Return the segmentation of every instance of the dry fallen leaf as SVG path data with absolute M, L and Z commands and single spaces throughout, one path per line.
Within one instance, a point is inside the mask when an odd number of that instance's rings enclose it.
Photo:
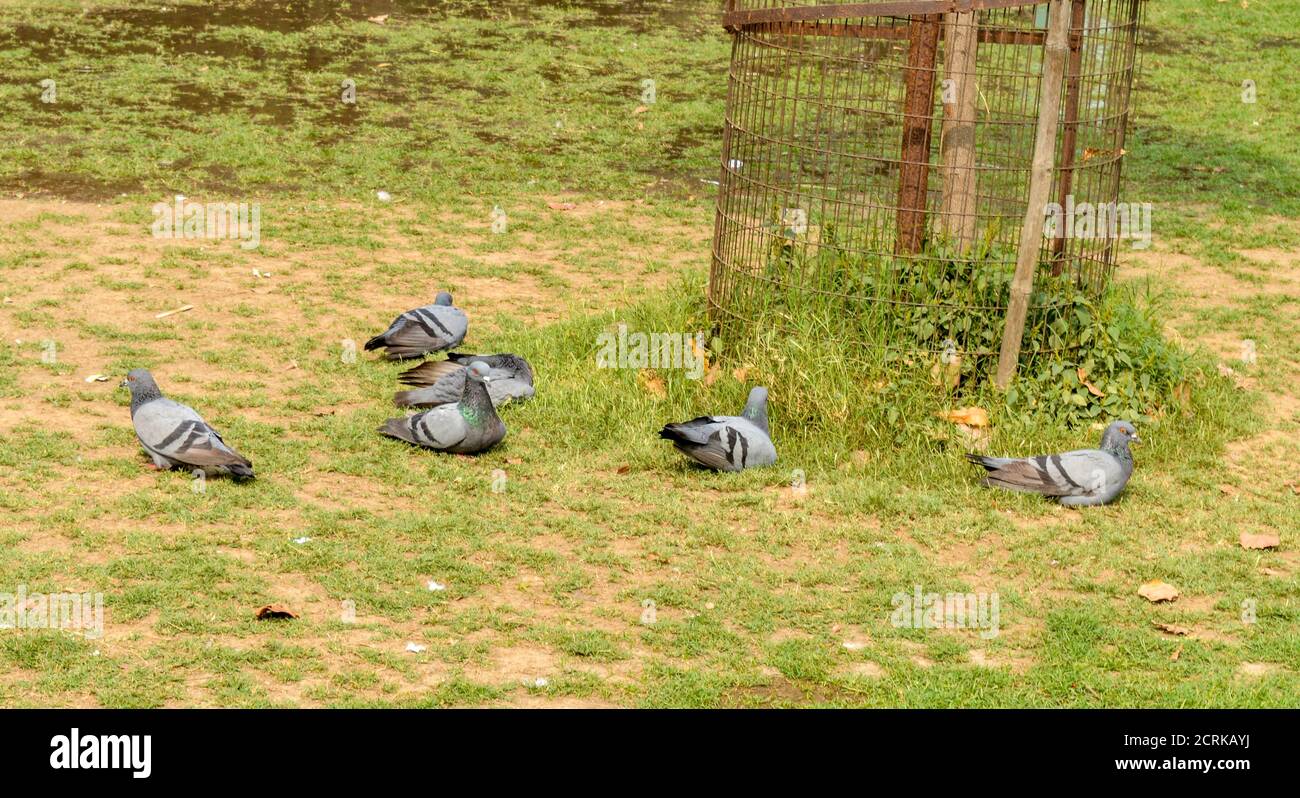
M 1092 395 L 1100 398 L 1105 396 L 1104 392 L 1103 392 L 1092 383 L 1087 380 L 1087 373 L 1081 366 L 1077 370 L 1077 376 L 1083 386 L 1085 386 Z
M 524 461 L 522 458 L 513 458 L 507 457 L 505 460 L 506 464 L 511 465 L 522 465 Z
M 1172 635 L 1181 636 L 1189 635 L 1192 631 L 1188 628 L 1183 626 L 1158 622 L 1154 622 L 1153 625 L 1160 630 Z
M 572 202 L 548 202 L 547 204 L 550 209 L 561 211 L 568 211 L 576 209 L 577 205 Z
M 715 365 L 707 371 L 704 377 L 704 382 L 705 386 L 712 386 L 720 376 L 722 372 L 720 368 Z
M 733 370 L 732 375 L 735 380 L 742 383 L 746 382 L 749 369 L 742 367 Z
M 638 381 L 646 392 L 659 399 L 665 399 L 667 395 L 666 387 L 662 379 L 652 371 L 647 369 L 643 369 L 638 372 L 637 377 Z
M 695 358 L 702 364 L 703 370 L 707 371 L 709 367 L 708 354 L 706 350 L 697 342 L 695 338 L 689 338 L 689 345 Z
M 1179 591 L 1174 586 L 1159 580 L 1152 580 L 1142 584 L 1138 590 L 1138 594 L 1149 601 L 1154 603 L 1175 600 L 1179 595 Z
M 1256 534 L 1241 532 L 1239 538 L 1240 545 L 1244 548 L 1258 550 L 1276 548 L 1280 545 L 1280 539 L 1279 535 L 1271 533 Z
M 1176 662 L 1179 658 L 1183 649 L 1181 645 L 1170 655 L 1170 661 Z
M 295 619 L 299 616 L 290 610 L 280 605 L 271 604 L 263 606 L 256 611 L 255 616 L 257 620 L 280 619 Z
M 388 14 L 385 14 L 372 17 L 368 17 L 368 21 L 378 24 L 382 25 L 386 24 L 386 22 L 390 15 Z
M 954 423 L 976 428 L 987 427 L 991 424 L 986 410 L 977 406 L 972 406 L 949 411 L 939 411 L 938 416 L 943 419 Z
M 1086 163 L 1094 157 L 1109 156 L 1115 155 L 1117 151 L 1119 156 L 1127 155 L 1127 150 L 1121 148 L 1118 151 L 1110 149 L 1092 148 L 1085 148 L 1082 161 Z
M 641 114 L 645 113 L 649 111 L 648 107 L 644 105 L 639 105 L 631 112 L 635 115 Z
M 617 474 L 622 475 L 629 473 L 631 470 L 631 466 L 626 464 L 619 466 L 616 472 Z

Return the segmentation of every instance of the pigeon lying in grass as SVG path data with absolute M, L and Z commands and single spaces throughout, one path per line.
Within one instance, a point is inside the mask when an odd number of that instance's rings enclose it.
M 190 407 L 165 398 L 148 370 L 136 369 L 129 372 L 122 385 L 130 389 L 132 422 L 138 439 L 158 469 L 183 468 L 189 470 L 202 470 L 206 475 L 227 474 L 241 478 L 254 478 L 254 473 L 251 462 L 226 445 L 219 433 L 211 427 Z
M 1060 454 L 1019 459 L 990 457 L 971 454 L 966 455 L 970 461 L 984 467 L 989 472 L 981 484 L 1015 491 L 1036 493 L 1056 499 L 1061 505 L 1084 506 L 1109 504 L 1122 492 L 1132 473 L 1134 464 L 1129 444 L 1141 441 L 1134 426 L 1128 421 L 1116 421 L 1109 425 L 1102 437 L 1099 449 L 1076 450 Z
M 458 401 L 450 404 L 443 404 L 409 417 L 388 419 L 378 431 L 382 434 L 424 447 L 459 454 L 471 454 L 487 450 L 501 441 L 506 435 L 505 425 L 496 413 L 488 393 L 484 378 L 490 371 L 490 366 L 480 361 L 475 361 L 465 371 L 464 389 Z
M 751 391 L 741 416 L 703 416 L 684 422 L 665 425 L 660 432 L 660 437 L 672 441 L 675 448 L 699 464 L 715 470 L 732 472 L 754 467 L 771 465 L 776 462 L 777 454 L 770 437 L 766 410 L 767 388 L 755 387 Z
M 390 360 L 414 358 L 452 348 L 460 344 L 466 335 L 468 323 L 465 312 L 452 306 L 452 296 L 446 291 L 439 293 L 434 304 L 407 311 L 399 316 L 384 333 L 369 339 L 364 348 L 368 351 L 386 347 L 386 357 Z
M 489 366 L 489 372 L 484 379 L 493 405 L 499 407 L 512 401 L 522 401 L 534 396 L 533 375 L 531 367 L 523 358 L 513 354 L 473 355 L 450 353 L 447 361 L 431 361 L 425 362 L 401 374 L 398 379 L 406 385 L 421 386 L 416 389 L 395 393 L 394 404 L 400 407 L 433 407 L 458 401 L 463 390 L 466 378 L 467 364 L 478 360 Z

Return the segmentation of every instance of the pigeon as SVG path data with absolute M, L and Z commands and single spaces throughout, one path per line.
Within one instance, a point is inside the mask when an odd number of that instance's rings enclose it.
M 1110 424 L 1105 431 L 1098 449 L 1086 449 L 1022 459 L 990 457 L 972 454 L 966 456 L 971 462 L 982 466 L 989 472 L 981 484 L 1015 491 L 1036 493 L 1056 499 L 1060 504 L 1070 506 L 1088 506 L 1109 504 L 1123 491 L 1133 471 L 1134 462 L 1128 445 L 1142 442 L 1131 422 L 1119 420 Z
M 684 422 L 665 425 L 660 432 L 660 437 L 671 441 L 678 450 L 701 465 L 716 470 L 733 472 L 755 467 L 771 465 L 777 461 L 777 454 L 770 437 L 766 410 L 767 388 L 755 387 L 751 391 L 741 416 L 703 416 Z
M 526 360 L 514 354 L 476 355 L 449 353 L 447 361 L 427 361 L 401 374 L 398 379 L 404 384 L 421 387 L 411 390 L 398 392 L 394 396 L 394 404 L 399 407 L 432 407 L 458 401 L 465 384 L 466 365 L 474 361 L 482 361 L 491 369 L 484 379 L 493 405 L 499 407 L 513 401 L 522 401 L 534 396 L 533 372 Z
M 159 470 L 178 468 L 202 472 L 206 475 L 226 474 L 240 478 L 254 478 L 254 473 L 251 462 L 229 447 L 218 433 L 192 408 L 164 397 L 149 371 L 144 368 L 130 371 L 121 385 L 131 391 L 131 416 L 138 439 Z
M 399 316 L 384 333 L 369 339 L 364 348 L 368 351 L 386 347 L 386 357 L 390 360 L 399 360 L 418 357 L 455 347 L 461 343 L 467 332 L 468 321 L 464 312 L 452 305 L 453 300 L 450 293 L 443 291 L 438 294 L 434 304 L 407 311 Z
M 440 405 L 408 417 L 388 419 L 378 432 L 426 448 L 460 454 L 472 454 L 487 450 L 501 441 L 506 435 L 505 425 L 496 413 L 489 396 L 484 378 L 490 371 L 490 367 L 482 361 L 475 361 L 465 371 L 465 382 L 462 394 L 456 402 Z

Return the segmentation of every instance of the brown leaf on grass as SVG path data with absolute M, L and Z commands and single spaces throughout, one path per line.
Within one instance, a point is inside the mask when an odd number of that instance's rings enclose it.
M 706 372 L 703 381 L 706 387 L 711 386 L 715 383 L 722 373 L 721 369 L 715 365 Z
M 667 392 L 665 384 L 659 376 L 649 369 L 643 369 L 638 372 L 637 378 L 643 389 L 654 397 L 661 400 L 667 398 Z
M 1181 644 L 1175 651 L 1171 654 L 1170 659 L 1171 662 L 1176 662 L 1180 657 L 1183 647 Z
M 1277 548 L 1280 544 L 1280 539 L 1279 535 L 1271 533 L 1256 534 L 1241 532 L 1239 538 L 1240 545 L 1244 548 L 1257 550 Z
M 1153 625 L 1160 630 L 1172 635 L 1181 636 L 1189 635 L 1192 631 L 1188 628 L 1183 626 L 1158 622 L 1153 622 Z
M 576 203 L 555 201 L 556 202 L 548 202 L 547 205 L 550 209 L 560 211 L 570 211 L 576 209 L 577 207 Z
M 746 382 L 748 374 L 748 369 L 744 367 L 740 367 L 732 370 L 732 375 L 735 380 L 742 383 Z
M 949 411 L 940 411 L 937 416 L 953 423 L 975 428 L 986 427 L 990 426 L 990 420 L 986 410 L 977 406 L 972 406 Z
M 694 356 L 702 365 L 703 370 L 707 371 L 709 368 L 709 363 L 707 350 L 697 342 L 696 338 L 689 338 L 689 345 Z
M 638 105 L 632 112 L 633 115 L 637 115 L 646 113 L 650 110 L 648 106 L 644 105 Z
M 1105 397 L 1105 393 L 1103 392 L 1092 383 L 1087 380 L 1087 373 L 1081 366 L 1077 370 L 1077 376 L 1083 386 L 1087 388 L 1090 394 L 1099 398 Z
M 1154 580 L 1143 583 L 1138 590 L 1138 595 L 1154 603 L 1174 600 L 1180 595 L 1178 590 L 1174 586 L 1159 580 Z
M 256 611 L 255 616 L 257 620 L 280 619 L 297 619 L 298 615 L 282 605 L 271 604 L 263 606 Z
M 616 472 L 617 474 L 622 475 L 629 473 L 631 470 L 631 466 L 627 464 L 619 466 Z
M 522 465 L 524 461 L 522 458 L 513 458 L 507 457 L 505 460 L 506 464 L 511 465 Z
M 389 14 L 384 14 L 376 16 L 367 18 L 370 22 L 381 25 L 384 25 L 390 16 Z

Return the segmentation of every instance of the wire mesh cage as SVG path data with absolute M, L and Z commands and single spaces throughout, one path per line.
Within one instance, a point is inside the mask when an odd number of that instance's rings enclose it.
M 723 19 L 733 38 L 709 294 L 710 315 L 721 331 L 830 319 L 818 328 L 894 358 L 925 352 L 960 360 L 962 371 L 974 372 L 1004 348 L 1019 291 L 1023 317 L 1011 360 L 1079 345 L 1069 334 L 1070 314 L 1103 291 L 1115 266 L 1116 237 L 1099 228 L 1074 237 L 1053 221 L 1047 206 L 1109 208 L 1114 228 L 1143 0 L 895 0 L 828 5 L 772 0 L 728 0 Z

